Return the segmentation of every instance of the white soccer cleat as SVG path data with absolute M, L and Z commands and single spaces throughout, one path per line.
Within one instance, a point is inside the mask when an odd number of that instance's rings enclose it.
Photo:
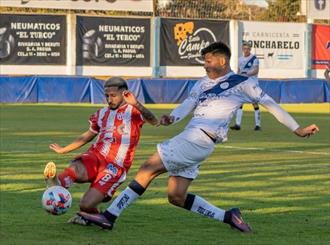
M 47 186 L 48 187 L 52 186 L 57 185 L 56 174 L 56 166 L 54 162 L 48 162 L 45 167 L 44 172 L 44 176 Z
M 67 223 L 69 223 L 81 225 L 85 226 L 90 224 L 89 222 L 82 217 L 76 214 L 77 215 L 75 215 L 68 220 Z

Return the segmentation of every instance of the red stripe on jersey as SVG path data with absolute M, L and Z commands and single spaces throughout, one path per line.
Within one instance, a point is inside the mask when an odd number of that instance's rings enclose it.
M 128 151 L 127 152 L 123 165 L 126 170 L 128 171 L 128 170 L 131 166 L 134 158 L 135 150 L 138 144 L 140 136 L 140 130 L 144 123 L 144 121 L 140 112 L 139 112 L 134 106 L 132 110 L 131 123 L 131 139 Z
M 122 132 L 120 132 L 122 126 L 126 126 L 122 123 L 124 122 L 124 118 L 126 113 L 127 105 L 124 105 L 118 109 L 116 114 L 115 116 L 114 125 L 114 129 L 112 137 L 113 137 L 113 142 L 111 145 L 107 155 L 107 160 L 110 162 L 116 163 L 115 159 L 119 149 L 121 145 L 122 136 Z

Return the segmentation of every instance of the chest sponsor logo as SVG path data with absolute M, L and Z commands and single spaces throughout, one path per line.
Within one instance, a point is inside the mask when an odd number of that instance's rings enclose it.
M 124 118 L 124 113 L 120 112 L 121 113 L 117 113 L 117 120 L 123 120 Z
M 220 83 L 220 85 L 221 89 L 227 89 L 229 87 L 229 83 L 227 82 L 222 82 L 224 83 Z

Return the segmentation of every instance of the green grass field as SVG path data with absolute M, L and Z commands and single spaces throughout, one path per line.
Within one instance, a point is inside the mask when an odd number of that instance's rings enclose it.
M 228 142 L 217 146 L 212 156 L 203 163 L 199 176 L 191 186 L 190 191 L 202 196 L 214 204 L 225 209 L 239 205 L 245 218 L 255 230 L 252 234 L 242 234 L 221 223 L 175 207 L 168 204 L 166 195 L 167 175 L 162 176 L 154 181 L 146 193 L 123 213 L 113 231 L 106 231 L 94 226 L 84 227 L 65 223 L 78 209 L 79 198 L 88 187 L 87 184 L 76 185 L 70 190 L 74 198 L 72 207 L 67 214 L 60 216 L 49 215 L 41 208 L 41 196 L 45 188 L 42 174 L 45 163 L 51 160 L 56 162 L 61 171 L 73 157 L 87 148 L 85 147 L 71 154 L 57 155 L 48 149 L 48 144 L 55 142 L 64 145 L 69 143 L 82 132 L 88 128 L 88 116 L 96 110 L 97 106 L 27 105 L 4 105 L 0 106 L 1 139 L 0 180 L 1 185 L 0 202 L 0 244 L 175 244 L 214 244 L 261 245 L 272 244 L 277 245 L 330 244 L 330 124 L 329 111 L 325 113 L 291 113 L 301 125 L 316 123 L 320 128 L 320 133 L 308 139 L 297 137 L 268 113 L 262 113 L 262 132 L 253 132 L 254 120 L 252 112 L 246 112 L 243 117 L 242 131 L 230 132 Z M 120 187 L 118 192 L 124 189 L 135 174 L 139 165 L 151 154 L 155 151 L 155 144 L 176 134 L 183 129 L 186 122 L 166 128 L 155 128 L 145 125 L 133 165 L 124 184 Z M 158 116 L 169 111 L 168 109 L 152 109 Z

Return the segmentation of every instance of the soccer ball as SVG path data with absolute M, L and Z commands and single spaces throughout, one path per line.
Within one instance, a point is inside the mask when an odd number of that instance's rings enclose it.
M 53 186 L 49 188 L 43 193 L 42 200 L 42 205 L 45 210 L 50 213 L 54 215 L 60 215 L 66 213 L 67 211 L 71 206 L 72 202 L 72 198 L 70 193 L 68 190 L 61 186 Z

